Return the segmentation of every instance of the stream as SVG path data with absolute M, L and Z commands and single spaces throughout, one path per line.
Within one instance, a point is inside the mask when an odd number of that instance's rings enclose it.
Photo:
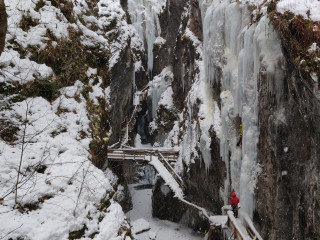
M 141 176 L 137 182 L 129 185 L 128 186 L 132 199 L 133 209 L 127 213 L 127 217 L 133 227 L 133 234 L 135 239 L 142 240 L 148 240 L 152 239 L 163 240 L 192 240 L 203 239 L 203 236 L 193 231 L 193 229 L 189 228 L 184 224 L 176 223 L 166 220 L 162 220 L 152 216 L 152 190 L 156 176 L 156 173 L 153 167 L 149 165 L 144 167 L 143 172 L 139 175 Z M 136 147 L 140 147 L 147 148 L 152 146 L 148 144 L 139 145 L 140 137 L 137 133 L 137 138 L 135 142 Z M 134 233 L 142 231 L 142 233 Z
M 127 213 L 127 217 L 129 218 L 132 225 L 135 226 L 135 222 L 138 226 L 138 228 L 150 228 L 150 230 L 144 232 L 139 234 L 134 235 L 135 239 L 142 240 L 148 240 L 152 239 L 163 240 L 188 240 L 203 239 L 203 238 L 185 225 L 177 223 L 172 222 L 167 220 L 161 220 L 152 216 L 152 189 L 153 185 L 144 183 L 146 182 L 142 182 L 128 185 L 132 199 L 133 209 Z

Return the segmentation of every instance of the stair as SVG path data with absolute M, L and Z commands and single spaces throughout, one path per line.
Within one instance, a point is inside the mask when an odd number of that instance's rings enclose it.
M 120 125 L 120 129 L 119 142 L 121 145 L 122 146 L 126 146 L 128 143 L 130 139 L 129 138 L 129 134 L 133 129 L 136 123 L 136 114 L 141 106 L 141 101 L 143 101 L 147 95 L 147 92 L 149 88 L 149 87 L 147 84 L 142 90 L 137 92 L 135 98 L 138 99 L 136 103 L 135 107 L 131 115 L 130 119 L 125 119 Z

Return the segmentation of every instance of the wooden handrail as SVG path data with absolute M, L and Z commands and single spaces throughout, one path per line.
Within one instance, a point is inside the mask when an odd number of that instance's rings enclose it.
M 127 120 L 127 116 L 124 121 L 120 123 L 120 127 L 119 142 L 123 145 L 124 145 L 128 142 L 123 142 L 123 139 L 120 138 L 122 138 L 121 133 L 124 129 L 125 127 L 126 129 L 126 135 L 128 135 L 132 130 L 134 126 L 135 122 L 136 121 L 133 121 L 135 118 L 138 106 L 139 105 L 135 105 L 135 107 L 132 113 L 130 118 L 128 119 Z M 144 93 L 151 87 L 147 84 L 143 89 L 138 92 L 140 92 Z
M 108 157 L 114 160 L 119 159 L 125 160 L 126 159 L 131 159 L 137 161 L 152 161 L 152 156 L 158 156 L 159 160 L 162 164 L 168 171 L 181 188 L 184 189 L 183 181 L 179 175 L 175 172 L 173 168 L 168 161 L 169 157 L 171 157 L 176 160 L 180 152 L 173 149 L 142 149 L 130 148 L 128 149 L 108 149 Z M 245 213 L 240 210 L 239 215 L 241 216 L 242 222 L 237 222 L 237 220 L 234 216 L 230 205 L 222 207 L 222 212 L 228 216 L 228 220 L 227 224 L 228 228 L 232 233 L 234 238 L 238 240 L 263 240 L 259 234 L 254 227 L 251 220 Z M 196 209 L 206 218 L 210 221 L 210 216 L 206 209 L 200 207 L 193 203 L 189 200 L 184 197 L 179 197 L 180 200 L 187 205 Z
M 171 165 L 170 165 L 162 154 L 161 152 L 158 152 L 159 159 L 162 163 L 167 169 L 171 174 L 183 190 L 185 187 L 183 183 L 183 180 L 181 178 L 174 170 Z

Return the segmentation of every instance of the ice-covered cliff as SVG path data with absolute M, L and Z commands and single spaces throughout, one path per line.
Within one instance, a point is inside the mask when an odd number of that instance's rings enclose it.
M 188 1 L 178 4 L 174 1 L 169 1 L 160 15 L 161 41 L 154 43 L 154 69 L 160 69 L 162 58 L 171 67 L 173 76 L 169 85 L 163 77 L 163 87 L 172 88 L 172 97 L 168 93 L 165 88 L 155 93 L 161 98 L 173 98 L 173 103 L 168 105 L 163 101 L 153 105 L 152 133 L 157 141 L 166 146 L 179 146 L 181 150 L 181 162 L 177 166 L 187 183 L 189 196 L 217 213 L 223 204 L 228 204 L 231 191 L 235 190 L 240 196 L 241 207 L 259 225 L 265 239 L 290 238 L 309 238 L 318 234 L 313 222 L 320 222 L 315 208 L 306 206 L 318 204 L 318 184 L 319 164 L 315 161 L 318 157 L 319 128 L 315 126 L 319 115 L 318 79 L 319 73 L 319 32 L 318 13 L 313 10 L 319 7 L 318 3 L 310 1 L 301 6 L 299 2 L 285 1 L 270 2 L 266 1 Z M 181 17 L 178 32 L 169 32 L 166 23 L 172 19 L 170 8 L 175 4 L 177 12 Z M 174 121 L 171 132 L 163 125 L 165 121 Z M 238 146 L 240 123 L 243 131 L 242 144 Z M 165 75 L 161 73 L 154 79 L 158 80 Z M 297 29 L 311 37 L 303 37 Z M 175 37 L 175 45 L 167 41 Z M 304 134 L 298 129 L 305 129 Z
M 134 110 L 134 94 L 147 86 L 148 91 L 131 137 L 143 129 L 143 139 L 157 146 L 178 147 L 181 153 L 175 167 L 184 180 L 186 187 L 185 196 L 214 213 L 220 215 L 222 206 L 228 203 L 232 189 L 240 196 L 241 207 L 253 220 L 259 228 L 264 239 L 319 239 L 319 185 L 320 105 L 319 101 L 320 51 L 320 1 L 279 0 L 275 1 L 231 0 L 100 0 L 94 1 L 80 0 L 20 1 L 5 1 L 8 15 L 8 27 L 4 51 L 0 57 L 1 157 L 1 183 L 0 207 L 5 213 L 0 215 L 4 219 L 13 212 L 18 219 L 10 218 L 12 230 L 6 225 L 0 226 L 4 234 L 11 233 L 13 237 L 39 235 L 42 239 L 51 238 L 63 239 L 78 233 L 86 237 L 120 239 L 130 236 L 129 226 L 118 203 L 122 192 L 117 190 L 116 178 L 108 169 L 105 176 L 98 168 L 106 168 L 106 153 L 108 145 L 117 142 L 121 136 L 121 124 Z M 50 231 L 45 235 L 40 235 L 41 227 L 50 225 L 39 217 L 32 223 L 39 227 L 27 233 L 31 223 L 24 224 L 25 218 L 36 215 L 44 217 L 51 213 L 53 204 L 59 208 L 49 219 L 64 219 L 59 232 Z M 193 224 L 202 224 L 198 215 L 182 207 L 174 217 Z M 158 190 L 154 195 L 163 199 L 155 205 L 158 213 L 166 197 Z M 118 219 L 114 228 L 107 230 L 102 224 Z M 62 198 L 69 198 L 67 206 L 61 206 Z M 125 208 L 131 204 L 126 200 L 121 204 Z M 18 175 L 18 194 L 14 194 Z M 179 207 L 178 201 L 167 201 Z M 242 142 L 237 146 L 242 129 Z M 175 214 L 162 212 L 163 217 Z M 95 185 L 95 195 L 89 185 Z M 160 180 L 156 189 L 162 189 Z

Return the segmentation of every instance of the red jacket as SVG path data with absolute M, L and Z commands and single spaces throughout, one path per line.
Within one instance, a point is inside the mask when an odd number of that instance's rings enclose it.
M 239 199 L 233 191 L 231 201 L 231 205 L 234 206 L 238 204 L 239 203 Z

